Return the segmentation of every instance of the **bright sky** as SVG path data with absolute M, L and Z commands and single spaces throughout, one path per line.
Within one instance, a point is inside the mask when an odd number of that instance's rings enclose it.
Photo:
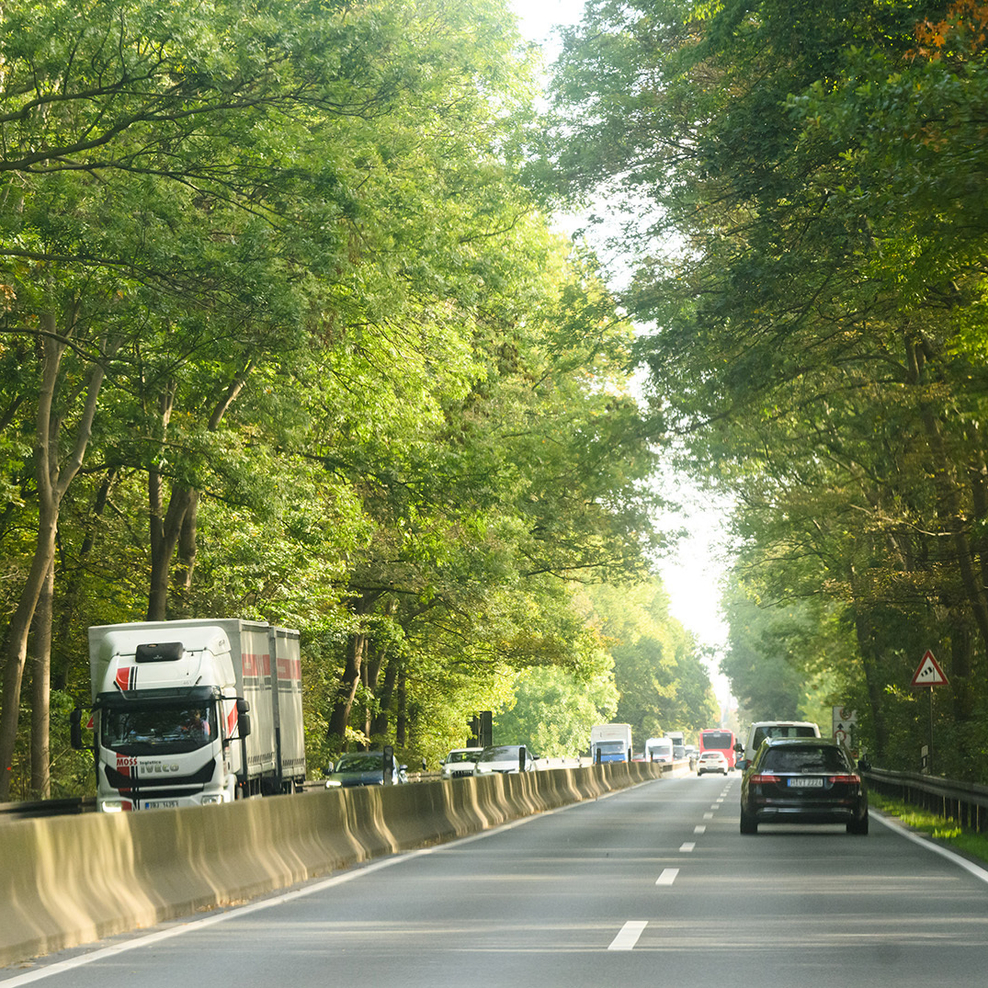
M 671 603 L 671 612 L 704 645 L 719 651 L 726 642 L 727 628 L 719 613 L 719 582 L 726 568 L 717 544 L 721 536 L 720 524 L 724 511 L 723 507 L 705 503 L 694 494 L 686 499 L 693 501 L 685 516 L 670 520 L 670 527 L 685 527 L 690 533 L 674 558 L 661 561 L 659 566 Z M 550 40 L 553 26 L 580 22 L 584 0 L 511 0 L 523 36 L 540 44 Z M 730 693 L 726 679 L 710 668 L 715 691 L 722 705 L 728 705 Z
M 548 36 L 555 24 L 574 24 L 580 20 L 583 8 L 583 0 L 512 0 L 511 5 L 519 19 L 522 34 L 531 40 L 542 43 Z

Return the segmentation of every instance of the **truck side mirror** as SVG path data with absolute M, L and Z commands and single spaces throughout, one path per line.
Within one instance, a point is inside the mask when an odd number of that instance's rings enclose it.
M 236 702 L 238 715 L 238 722 L 239 738 L 245 738 L 251 734 L 251 724 L 249 714 L 250 706 L 249 702 L 242 698 L 238 698 Z
M 85 747 L 83 740 L 81 723 L 82 713 L 82 709 L 77 707 L 72 710 L 70 714 L 70 740 L 72 748 L 76 750 L 83 750 Z

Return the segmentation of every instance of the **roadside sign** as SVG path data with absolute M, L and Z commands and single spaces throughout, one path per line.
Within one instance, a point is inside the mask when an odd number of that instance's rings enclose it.
M 832 711 L 832 735 L 855 759 L 859 755 L 857 734 L 858 722 L 858 716 L 856 710 L 841 706 L 833 706 Z
M 919 666 L 913 676 L 911 684 L 914 687 L 933 687 L 947 684 L 947 678 L 931 651 L 927 650 L 924 655 Z

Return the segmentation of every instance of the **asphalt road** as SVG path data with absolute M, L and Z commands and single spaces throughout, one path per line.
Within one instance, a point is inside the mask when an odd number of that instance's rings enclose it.
M 873 818 L 870 836 L 849 836 L 841 826 L 762 826 L 756 836 L 740 836 L 738 825 L 739 777 L 669 778 L 422 852 L 393 857 L 249 905 L 45 958 L 32 965 L 0 970 L 0 988 L 40 982 L 47 988 L 118 988 L 228 984 L 244 988 L 335 986 L 596 988 L 635 985 L 717 988 L 928 987 L 935 984 L 984 987 L 988 978 L 988 873 L 951 859 Z

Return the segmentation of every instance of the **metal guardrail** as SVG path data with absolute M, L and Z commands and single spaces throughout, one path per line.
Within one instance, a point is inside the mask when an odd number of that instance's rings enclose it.
M 881 794 L 920 807 L 979 833 L 988 830 L 988 786 L 962 782 L 914 773 L 893 772 L 880 769 L 869 769 L 864 774 L 870 788 Z

